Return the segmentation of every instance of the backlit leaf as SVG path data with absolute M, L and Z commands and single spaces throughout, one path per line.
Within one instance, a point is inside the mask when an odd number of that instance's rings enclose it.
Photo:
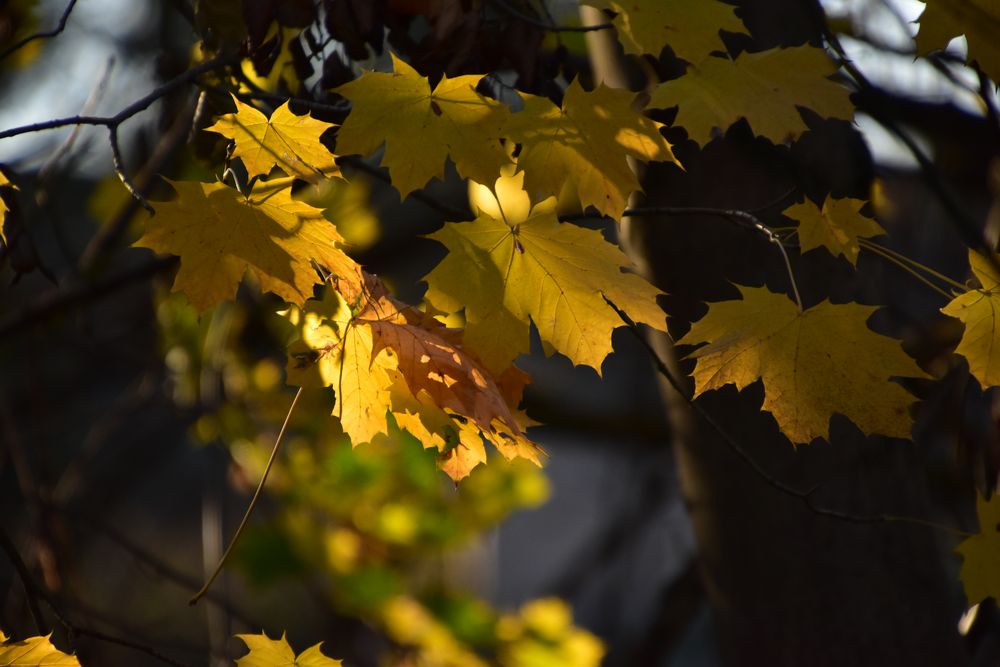
M 799 222 L 798 231 L 802 253 L 824 246 L 833 256 L 842 255 L 855 266 L 860 249 L 858 237 L 872 237 L 885 234 L 885 230 L 876 221 L 861 214 L 860 209 L 865 205 L 864 201 L 850 198 L 836 199 L 827 196 L 821 211 L 812 201 L 807 199 L 786 209 L 782 214 Z
M 981 284 L 981 288 L 970 290 L 959 295 L 941 309 L 942 313 L 961 320 L 966 327 L 956 352 L 967 359 L 970 371 L 983 388 L 1000 385 L 1000 322 L 997 317 L 1000 312 L 1000 275 L 988 258 L 974 251 L 970 251 L 969 260 L 973 272 Z
M 241 634 L 235 635 L 244 642 L 249 650 L 248 654 L 236 660 L 237 667 L 340 667 L 343 662 L 326 657 L 321 650 L 321 643 L 311 647 L 296 656 L 283 634 L 281 638 L 277 640 L 269 638 L 265 633 L 257 635 Z
M 970 606 L 990 597 L 1000 600 L 1000 526 L 1000 494 L 994 494 L 991 500 L 987 501 L 982 496 L 977 496 L 977 513 L 980 527 L 978 533 L 964 540 L 955 550 L 963 556 L 960 576 L 965 590 L 967 602 Z
M 51 635 L 31 637 L 20 641 L 9 638 L 0 630 L 0 667 L 80 667 L 80 662 L 76 657 L 59 651 L 50 641 Z
M 666 317 L 655 301 L 660 292 L 636 274 L 622 270 L 632 268 L 628 258 L 597 231 L 559 222 L 553 210 L 554 199 L 535 206 L 525 220 L 517 218 L 498 219 L 482 212 L 474 222 L 450 223 L 431 237 L 447 246 L 449 253 L 426 278 L 429 286 L 426 298 L 438 310 L 451 313 L 464 308 L 467 323 L 464 340 L 495 374 L 504 371 L 519 355 L 529 352 L 529 320 L 535 324 L 547 353 L 557 351 L 569 357 L 574 364 L 591 366 L 600 373 L 602 361 L 612 352 L 611 332 L 623 324 L 618 314 L 606 303 L 605 296 L 637 321 L 664 331 Z M 524 178 L 524 171 L 514 178 Z
M 985 74 L 995 83 L 1000 83 L 1000 41 L 997 37 L 1000 32 L 1000 4 L 994 0 L 926 0 L 926 7 L 919 20 L 919 29 L 916 40 L 919 53 L 923 54 L 936 49 L 944 49 L 952 38 L 965 35 L 968 45 L 968 61 L 976 62 Z
M 690 138 L 702 145 L 709 141 L 715 128 L 723 131 L 741 118 L 746 118 L 754 132 L 778 144 L 795 138 L 808 129 L 796 107 L 807 107 L 824 117 L 852 120 L 854 111 L 847 88 L 827 79 L 838 69 L 823 50 L 809 46 L 777 48 L 757 53 L 743 53 L 735 60 L 712 57 L 689 69 L 685 76 L 660 84 L 651 95 L 650 108 L 667 108 L 679 106 L 676 124 L 685 128 Z
M 561 109 L 546 98 L 524 94 L 524 110 L 512 115 L 506 129 L 507 135 L 522 146 L 518 159 L 519 168 L 526 174 L 525 187 L 533 202 L 559 195 L 567 179 L 576 186 L 582 206 L 592 205 L 603 214 L 618 218 L 625 208 L 629 194 L 641 187 L 627 160 L 628 156 L 647 161 L 676 161 L 669 144 L 659 131 L 662 126 L 632 109 L 635 93 L 599 85 L 595 91 L 586 92 L 575 79 L 566 90 Z M 492 183 L 499 174 L 494 174 L 485 180 L 475 179 L 481 183 Z
M 320 136 L 333 125 L 315 119 L 308 115 L 299 116 L 292 113 L 287 102 L 275 110 L 269 118 L 255 108 L 240 101 L 234 96 L 237 112 L 223 116 L 213 125 L 205 130 L 220 134 L 234 141 L 236 145 L 233 156 L 241 159 L 250 176 L 267 175 L 275 165 L 281 168 L 287 175 L 313 181 L 321 177 L 339 173 L 332 154 L 320 141 Z
M 590 0 L 585 0 L 584 4 L 612 11 L 617 14 L 613 21 L 618 31 L 619 38 L 627 53 L 658 55 L 666 43 L 678 57 L 692 63 L 697 63 L 714 51 L 725 51 L 725 46 L 719 35 L 720 30 L 741 33 L 745 31 L 742 21 L 735 15 L 734 6 L 712 0 Z
M 9 210 L 8 206 L 2 195 L 18 189 L 16 185 L 12 184 L 4 173 L 0 170 L 0 240 L 4 245 L 8 245 L 8 240 L 6 234 L 6 215 Z
M 864 432 L 908 439 L 912 421 L 907 411 L 914 398 L 899 385 L 888 380 L 892 377 L 926 377 L 922 370 L 903 352 L 899 341 L 872 332 L 865 323 L 878 308 L 856 304 L 834 304 L 825 301 L 799 314 L 796 305 L 785 296 L 762 288 L 740 287 L 744 299 L 710 304 L 708 313 L 678 343 L 692 345 L 707 342 L 688 356 L 697 360 L 694 372 L 695 396 L 734 383 L 738 391 L 762 379 L 765 393 L 762 409 L 772 413 L 783 433 L 795 444 L 811 442 L 815 438 L 829 439 L 829 422 L 833 414 L 845 415 Z
M 354 106 L 337 135 L 337 153 L 367 155 L 386 144 L 382 164 L 388 168 L 393 184 L 404 198 L 411 192 L 424 186 L 432 178 L 443 178 L 445 159 L 450 157 L 461 176 L 482 182 L 489 182 L 496 178 L 502 166 L 511 162 L 500 141 L 502 128 L 509 114 L 507 107 L 474 91 L 483 75 L 466 75 L 451 79 L 443 77 L 432 93 L 427 79 L 393 54 L 394 73 L 367 72 L 358 79 L 338 87 L 335 91 L 350 100 Z
M 290 302 L 301 304 L 312 295 L 313 285 L 320 281 L 312 262 L 316 262 L 339 279 L 342 291 L 355 294 L 360 285 L 360 268 L 336 246 L 342 239 L 333 224 L 323 218 L 323 212 L 291 198 L 291 179 L 278 179 L 268 182 L 258 182 L 248 197 L 222 183 L 170 182 L 179 195 L 174 200 L 154 204 L 158 214 L 147 222 L 145 234 L 133 245 L 149 248 L 161 253 L 179 255 L 181 262 L 172 290 L 183 291 L 198 311 L 204 311 L 222 300 L 233 298 L 246 272 L 253 275 L 264 291 L 272 292 Z

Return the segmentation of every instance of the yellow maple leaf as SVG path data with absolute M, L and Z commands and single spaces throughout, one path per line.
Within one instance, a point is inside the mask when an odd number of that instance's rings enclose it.
M 503 373 L 519 355 L 529 352 L 529 320 L 535 324 L 547 353 L 560 352 L 577 364 L 591 366 L 600 373 L 602 361 L 612 352 L 611 333 L 624 322 L 605 300 L 605 296 L 637 322 L 665 331 L 665 314 L 655 303 L 659 291 L 639 276 L 626 270 L 633 265 L 619 248 L 605 240 L 600 232 L 557 221 L 553 198 L 533 207 L 524 219 L 506 216 L 506 207 L 500 206 L 502 218 L 496 218 L 481 210 L 475 222 L 449 223 L 432 237 L 450 250 L 440 264 L 426 277 L 429 287 L 426 297 L 434 308 L 449 313 L 464 308 L 466 320 L 465 342 L 494 374 Z M 508 189 L 502 178 L 495 187 L 499 192 Z M 513 177 L 520 184 L 524 171 Z
M 821 116 L 851 120 L 854 112 L 847 89 L 827 78 L 837 70 L 836 66 L 822 49 L 806 45 L 800 47 L 778 48 L 756 53 L 743 53 L 735 60 L 712 57 L 689 69 L 684 76 L 661 84 L 653 91 L 649 105 L 652 109 L 679 106 L 676 124 L 686 129 L 690 138 L 702 145 L 710 140 L 714 128 L 724 130 L 741 118 L 746 118 L 755 133 L 777 143 L 796 138 L 807 129 L 796 106 L 811 108 Z
M 710 304 L 708 312 L 678 343 L 693 345 L 707 342 L 688 356 L 697 360 L 694 372 L 695 396 L 733 383 L 739 391 L 760 379 L 765 391 L 763 410 L 772 413 L 783 433 L 795 444 L 808 443 L 817 438 L 828 438 L 830 417 L 837 413 L 847 417 L 868 435 L 873 433 L 909 439 L 912 422 L 907 409 L 915 399 L 899 385 L 888 380 L 892 377 L 927 377 L 903 351 L 898 341 L 871 331 L 865 323 L 877 308 L 852 303 L 836 305 L 826 301 L 799 313 L 795 304 L 784 295 L 761 288 L 740 287 L 744 299 Z
M 394 73 L 367 72 L 358 79 L 338 87 L 334 91 L 352 101 L 352 110 L 337 135 L 337 152 L 343 155 L 372 153 L 384 143 L 386 150 L 381 162 L 388 168 L 393 184 L 403 198 L 432 179 L 443 177 L 445 160 L 450 157 L 461 176 L 484 182 L 492 181 L 510 160 L 500 140 L 502 127 L 510 113 L 505 106 L 474 91 L 483 75 L 466 75 L 451 79 L 443 77 L 432 93 L 427 79 L 393 54 Z
M 966 327 L 956 351 L 967 359 L 970 371 L 984 389 L 1000 385 L 1000 323 L 998 314 L 1000 310 L 1000 275 L 986 256 L 970 250 L 969 259 L 972 270 L 982 287 L 970 290 L 959 295 L 940 310 L 945 314 L 961 320 Z M 994 255 L 994 261 L 1000 261 L 1000 255 Z
M 76 657 L 58 650 L 50 641 L 51 635 L 30 637 L 24 640 L 11 640 L 0 630 L 0 667 L 80 667 L 80 662 Z
M 2 171 L 0 171 L 0 240 L 4 245 L 8 245 L 8 240 L 6 234 L 6 213 L 10 210 L 2 195 L 4 190 L 12 191 L 13 190 L 18 190 L 18 187 L 12 183 Z
M 312 181 L 339 173 L 332 154 L 320 141 L 320 136 L 333 125 L 313 118 L 309 115 L 299 116 L 292 113 L 287 102 L 275 110 L 269 118 L 252 106 L 243 103 L 232 96 L 238 112 L 220 117 L 217 122 L 205 130 L 220 134 L 236 142 L 233 156 L 241 159 L 250 177 L 268 174 L 276 165 L 288 175 Z
M 617 14 L 613 21 L 618 31 L 619 39 L 627 53 L 659 55 L 666 43 L 678 57 L 692 63 L 697 63 L 714 51 L 725 51 L 725 46 L 719 35 L 719 30 L 739 33 L 746 32 L 742 22 L 734 13 L 735 6 L 711 0 L 628 0 L 585 0 L 583 4 L 612 11 Z
M 356 446 L 388 431 L 387 412 L 391 412 L 400 427 L 406 429 L 426 446 L 442 450 L 442 468 L 456 479 L 463 477 L 477 464 L 486 460 L 481 438 L 493 443 L 505 457 L 523 456 L 539 464 L 537 447 L 526 438 L 513 409 L 508 404 L 508 397 L 520 399 L 519 387 L 502 389 L 483 366 L 458 345 L 455 333 L 425 314 L 391 299 L 377 280 L 369 276 L 369 288 L 354 311 L 340 295 L 328 290 L 322 301 L 309 301 L 303 309 L 290 309 L 286 315 L 299 331 L 299 340 L 290 346 L 289 383 L 307 387 L 332 386 L 337 394 L 333 413 Z
M 916 39 L 919 54 L 923 54 L 936 49 L 944 49 L 952 38 L 965 35 L 968 46 L 968 61 L 976 62 L 984 73 L 995 83 L 1000 83 L 1000 41 L 997 36 L 1000 25 L 1000 4 L 993 0 L 926 0 L 926 7 L 919 19 L 919 29 Z
M 526 175 L 525 187 L 532 200 L 537 201 L 559 194 L 567 180 L 575 185 L 582 206 L 592 205 L 603 214 L 618 218 L 626 206 L 629 194 L 642 188 L 628 163 L 627 156 L 646 161 L 677 161 L 669 144 L 659 131 L 662 126 L 632 109 L 635 93 L 599 85 L 594 91 L 586 92 L 575 79 L 566 90 L 561 109 L 545 98 L 522 93 L 525 108 L 512 116 L 506 127 L 507 135 L 522 146 L 517 165 Z M 475 179 L 481 183 L 492 183 L 498 173 L 485 180 Z
M 861 214 L 860 210 L 866 202 L 852 198 L 834 199 L 828 195 L 821 210 L 811 201 L 807 199 L 784 210 L 783 215 L 800 222 L 797 230 L 803 253 L 824 246 L 833 256 L 842 255 L 855 266 L 860 249 L 858 237 L 872 237 L 885 234 L 885 230 L 876 221 Z
M 250 634 L 239 634 L 235 636 L 243 641 L 249 650 L 248 654 L 236 660 L 237 667 L 338 667 L 342 666 L 342 661 L 332 659 L 324 655 L 321 650 L 322 643 L 317 644 L 305 650 L 297 656 L 287 641 L 284 632 L 280 639 L 271 639 L 264 633 L 254 635 Z
M 222 183 L 170 182 L 178 195 L 176 199 L 156 204 L 157 215 L 147 222 L 146 233 L 133 245 L 149 248 L 161 253 L 179 255 L 181 262 L 173 287 L 173 291 L 183 291 L 198 311 L 204 311 L 222 300 L 233 298 L 240 282 L 247 272 L 254 276 L 262 289 L 276 294 L 289 302 L 301 304 L 312 295 L 313 285 L 320 281 L 312 263 L 320 264 L 340 280 L 341 291 L 355 292 L 360 284 L 360 267 L 336 246 L 342 239 L 333 224 L 323 218 L 323 212 L 291 198 L 291 178 L 257 183 L 248 197 Z
M 994 494 L 993 498 L 989 501 L 977 495 L 977 513 L 980 527 L 979 532 L 960 543 L 955 550 L 964 557 L 960 575 L 965 590 L 967 601 L 970 606 L 990 597 L 1000 601 L 1000 538 L 1000 495 Z

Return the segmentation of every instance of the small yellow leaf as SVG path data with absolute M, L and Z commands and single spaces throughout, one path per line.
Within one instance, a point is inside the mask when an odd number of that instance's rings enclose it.
M 710 304 L 708 314 L 696 323 L 679 344 L 709 343 L 688 355 L 697 360 L 694 372 L 695 396 L 733 383 L 739 391 L 760 379 L 764 385 L 763 410 L 772 413 L 783 433 L 795 444 L 808 443 L 817 438 L 828 438 L 830 419 L 834 413 L 846 416 L 867 434 L 875 433 L 900 438 L 909 438 L 912 424 L 907 408 L 915 399 L 897 383 L 888 381 L 893 377 L 927 377 L 903 351 L 899 341 L 872 332 L 865 323 L 877 308 L 855 304 L 821 303 L 799 314 L 796 305 L 785 296 L 762 288 L 740 288 L 744 299 Z
M 332 659 L 324 655 L 321 650 L 321 643 L 313 646 L 296 656 L 287 641 L 283 632 L 281 639 L 277 640 L 269 638 L 265 633 L 256 635 L 246 634 L 235 635 L 244 642 L 249 650 L 248 654 L 236 660 L 237 667 L 338 667 L 342 666 L 342 661 Z
M 855 266 L 860 249 L 858 237 L 872 237 L 885 234 L 885 230 L 876 221 L 861 214 L 860 209 L 865 205 L 864 201 L 850 198 L 836 199 L 827 196 L 821 211 L 812 201 L 807 199 L 802 203 L 796 204 L 783 211 L 784 215 L 799 222 L 798 231 L 802 253 L 824 246 L 833 256 L 842 255 Z
M 575 364 L 592 366 L 599 374 L 603 360 L 612 352 L 611 335 L 614 329 L 625 324 L 606 301 L 605 297 L 631 316 L 634 321 L 665 331 L 665 315 L 655 302 L 660 292 L 636 274 L 627 271 L 633 265 L 619 248 L 605 241 L 600 232 L 557 221 L 552 200 L 535 206 L 526 220 L 514 222 L 482 214 L 473 222 L 448 224 L 432 236 L 450 250 L 443 260 L 426 278 L 429 287 L 426 297 L 433 307 L 447 313 L 465 308 L 466 324 L 464 341 L 495 375 L 504 372 L 519 355 L 529 352 L 529 318 L 536 326 L 546 351 L 565 354 Z
M 512 115 L 506 129 L 508 136 L 522 145 L 517 164 L 526 175 L 525 188 L 534 202 L 559 195 L 567 179 L 576 187 L 582 207 L 592 205 L 603 214 L 618 218 L 626 206 L 629 194 L 640 189 L 639 181 L 627 162 L 629 156 L 645 161 L 676 161 L 670 145 L 658 130 L 662 126 L 632 109 L 635 93 L 602 86 L 591 92 L 585 92 L 576 79 L 565 92 L 561 109 L 546 98 L 524 94 L 524 110 Z M 493 183 L 498 173 L 485 180 L 473 179 L 483 183 Z
M 198 311 L 205 311 L 220 301 L 233 298 L 239 284 L 247 272 L 254 276 L 263 290 L 272 292 L 290 302 L 301 304 L 312 295 L 313 285 L 321 281 L 312 263 L 321 265 L 338 278 L 343 292 L 356 294 L 360 286 L 360 267 L 336 246 L 343 240 L 332 223 L 323 218 L 323 212 L 291 198 L 291 179 L 277 179 L 258 183 L 248 197 L 222 183 L 170 182 L 179 195 L 175 200 L 155 204 L 157 214 L 147 222 L 146 233 L 133 245 L 180 257 L 181 264 L 173 286 L 173 291 L 183 291 Z
M 381 162 L 388 168 L 393 184 L 403 198 L 432 179 L 443 177 L 445 160 L 450 157 L 461 176 L 482 182 L 490 182 L 498 176 L 502 166 L 511 162 L 501 142 L 501 129 L 509 114 L 506 106 L 477 93 L 475 89 L 483 75 L 466 75 L 451 79 L 443 77 L 432 93 L 427 79 L 393 54 L 394 73 L 367 72 L 358 79 L 338 87 L 334 91 L 351 100 L 353 107 L 337 136 L 337 153 L 368 155 L 385 143 L 385 153 Z
M 1000 26 L 1000 4 L 994 0 L 926 0 L 926 7 L 919 20 L 919 29 L 916 39 L 919 54 L 923 54 L 936 49 L 944 49 L 952 38 L 965 35 L 968 45 L 968 61 L 976 62 L 985 74 L 995 83 L 1000 83 L 1000 41 L 997 37 Z
M 1000 495 L 995 494 L 990 501 L 977 496 L 977 512 L 980 528 L 978 533 L 964 540 L 955 550 L 963 556 L 963 562 L 960 573 L 969 606 L 980 602 L 988 596 L 1000 601 L 1000 527 Z
M 723 130 L 745 117 L 755 133 L 777 143 L 796 138 L 807 129 L 797 107 L 808 107 L 822 116 L 851 120 L 854 112 L 847 89 L 827 78 L 838 69 L 823 50 L 809 46 L 788 48 L 777 48 L 757 53 L 744 53 L 735 60 L 712 57 L 689 69 L 683 77 L 660 84 L 653 92 L 649 106 L 653 108 L 679 107 L 676 123 L 686 129 L 690 138 L 702 145 L 710 140 L 714 127 Z
M 984 389 L 1000 385 L 1000 323 L 997 318 L 1000 311 L 1000 275 L 986 256 L 970 250 L 969 259 L 972 270 L 982 287 L 970 290 L 959 295 L 940 310 L 945 314 L 961 320 L 966 326 L 956 352 L 967 359 L 970 371 Z M 994 261 L 1000 261 L 1000 255 L 994 255 Z
M 220 134 L 234 141 L 236 145 L 233 156 L 241 159 L 250 177 L 268 174 L 276 165 L 289 176 L 315 181 L 322 177 L 340 173 L 334 162 L 334 157 L 320 141 L 320 136 L 333 125 L 315 119 L 308 115 L 299 116 L 292 113 L 287 102 L 274 111 L 270 119 L 255 108 L 240 101 L 234 95 L 233 100 L 237 108 L 237 113 L 223 116 L 212 126 L 205 129 Z
M 658 55 L 666 43 L 678 57 L 692 63 L 697 63 L 714 51 L 725 51 L 725 46 L 719 35 L 720 30 L 729 32 L 744 33 L 745 29 L 742 22 L 735 14 L 733 5 L 710 0 L 584 0 L 584 4 L 615 12 L 614 24 L 618 31 L 619 39 L 627 53 Z
M 6 202 L 3 198 L 3 194 L 10 194 L 10 191 L 18 190 L 17 186 L 10 182 L 6 175 L 0 169 L 0 241 L 5 245 L 9 244 L 6 234 L 6 213 L 10 210 Z
M 4 633 L 0 630 L 0 667 L 80 667 L 80 662 L 76 657 L 59 651 L 50 641 L 51 635 L 30 637 L 24 640 L 18 641 L 7 638 Z

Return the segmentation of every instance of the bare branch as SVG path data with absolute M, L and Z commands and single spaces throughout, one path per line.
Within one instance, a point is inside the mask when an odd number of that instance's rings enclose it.
M 34 40 L 54 37 L 61 33 L 64 29 L 71 13 L 76 5 L 78 0 L 70 0 L 59 19 L 57 26 L 53 29 L 46 31 L 40 31 L 26 37 L 6 49 L 0 53 L 0 60 L 2 60 Z
M 492 4 L 510 16 L 530 25 L 552 32 L 590 32 L 604 30 L 614 29 L 614 25 L 610 23 L 605 23 L 583 26 L 564 26 L 552 24 L 523 13 L 510 5 L 504 0 L 490 0 Z
M 117 126 L 109 128 L 109 142 L 111 150 L 113 163 L 115 172 L 124 186 L 132 196 L 151 216 L 156 214 L 153 208 L 132 182 L 125 169 L 118 141 L 118 131 Z

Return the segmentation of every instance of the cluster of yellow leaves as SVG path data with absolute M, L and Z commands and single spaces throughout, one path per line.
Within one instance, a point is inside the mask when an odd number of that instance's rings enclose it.
M 257 635 L 245 634 L 235 635 L 245 643 L 249 652 L 244 656 L 236 660 L 237 667 L 340 667 L 342 662 L 328 657 L 321 652 L 321 643 L 317 644 L 296 655 L 283 634 L 281 638 L 276 640 L 268 637 L 265 632 Z
M 565 602 L 557 598 L 546 598 L 533 601 L 521 608 L 519 614 L 508 614 L 500 620 L 497 631 L 498 637 L 504 641 L 500 654 L 500 664 L 504 667 L 598 667 L 605 653 L 605 647 L 597 637 L 573 625 L 571 611 Z
M 58 650 L 50 641 L 50 636 L 37 636 L 22 640 L 11 640 L 0 630 L 0 667 L 80 667 L 80 662 L 76 657 Z

